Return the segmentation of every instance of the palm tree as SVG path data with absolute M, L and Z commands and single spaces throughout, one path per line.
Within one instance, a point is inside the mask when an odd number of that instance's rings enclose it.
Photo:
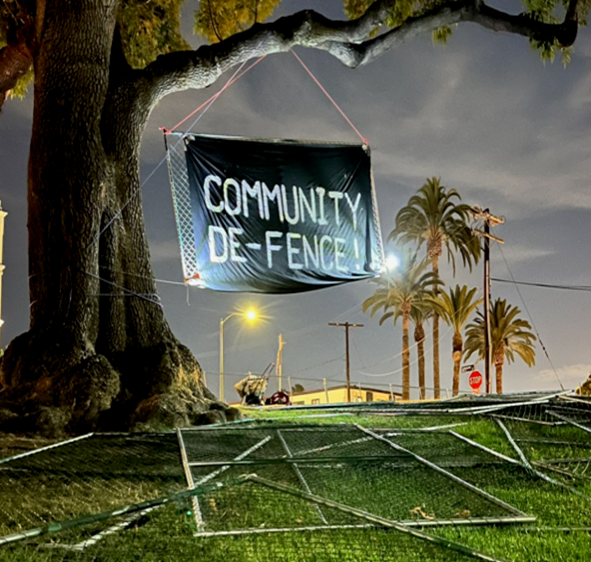
M 448 292 L 443 292 L 436 297 L 430 299 L 434 305 L 434 310 L 445 322 L 453 328 L 452 349 L 452 355 L 454 364 L 453 381 L 453 395 L 457 396 L 459 392 L 460 374 L 460 368 L 463 351 L 463 341 L 462 332 L 464 327 L 477 307 L 482 302 L 483 298 L 475 299 L 477 288 L 470 289 L 465 285 L 461 286 L 457 285 L 454 289 L 450 288 Z
M 405 270 L 399 275 L 387 275 L 373 280 L 378 286 L 373 295 L 363 302 L 363 313 L 369 310 L 372 318 L 380 309 L 384 312 L 378 324 L 382 325 L 387 319 L 392 318 L 396 324 L 398 318 L 402 318 L 403 336 L 402 342 L 403 388 L 403 400 L 410 400 L 410 357 L 409 334 L 409 324 L 412 308 L 424 306 L 424 297 L 438 282 L 434 273 L 425 271 L 429 263 L 426 259 L 417 263 L 416 255 L 407 258 Z
M 496 392 L 502 394 L 503 365 L 506 357 L 508 364 L 513 363 L 517 354 L 530 367 L 535 366 L 535 346 L 536 336 L 532 332 L 530 323 L 519 317 L 520 310 L 517 306 L 508 305 L 505 299 L 498 298 L 491 304 L 490 317 L 491 348 L 496 377 Z M 476 352 L 480 360 L 485 358 L 485 323 L 483 313 L 479 311 L 476 320 L 467 326 L 465 348 L 466 359 Z
M 455 257 L 454 252 L 458 252 L 462 258 L 463 264 L 470 267 L 479 261 L 481 250 L 479 241 L 468 226 L 470 206 L 459 203 L 461 197 L 455 189 L 448 189 L 440 183 L 440 179 L 433 177 L 427 181 L 409 201 L 407 205 L 398 212 L 394 229 L 388 239 L 403 243 L 411 242 L 417 243 L 419 248 L 426 243 L 427 257 L 432 263 L 432 269 L 439 280 L 439 259 L 446 247 L 448 260 L 451 264 L 455 275 Z M 433 373 L 435 398 L 440 398 L 439 337 L 439 327 L 438 314 L 433 314 Z M 437 296 L 437 286 L 434 294 Z
M 410 317 L 415 327 L 414 334 L 414 339 L 417 347 L 418 376 L 420 391 L 420 399 L 426 399 L 425 376 L 425 359 L 424 346 L 425 336 L 424 323 L 429 320 L 432 314 L 432 310 L 425 301 L 418 306 L 412 306 Z

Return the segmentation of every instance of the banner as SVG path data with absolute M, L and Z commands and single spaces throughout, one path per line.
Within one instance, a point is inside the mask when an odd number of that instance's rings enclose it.
M 371 181 L 369 148 L 361 145 L 304 143 L 297 141 L 275 141 L 195 135 L 184 137 L 195 249 L 196 278 L 200 286 L 221 291 L 244 291 L 270 293 L 287 293 L 305 291 L 375 276 L 381 270 L 383 261 Z

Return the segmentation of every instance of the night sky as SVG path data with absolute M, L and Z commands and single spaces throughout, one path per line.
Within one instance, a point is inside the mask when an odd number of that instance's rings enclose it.
M 480 205 L 505 218 L 506 223 L 493 230 L 506 244 L 491 249 L 492 277 L 561 285 L 591 285 L 591 158 L 591 33 L 581 29 L 570 65 L 543 64 L 524 38 L 489 32 L 470 23 L 457 27 L 447 46 L 433 46 L 430 35 L 420 36 L 395 49 L 365 68 L 349 70 L 327 54 L 299 48 L 298 53 L 370 143 L 383 237 L 392 230 L 396 213 L 428 177 L 439 176 L 444 185 L 458 189 L 465 203 Z M 344 381 L 344 329 L 327 326 L 333 321 L 365 323 L 365 328 L 351 330 L 352 381 L 379 388 L 401 384 L 401 325 L 379 324 L 361 312 L 361 305 L 374 289 L 367 281 L 302 294 L 282 296 L 217 293 L 184 286 L 161 128 L 173 126 L 219 89 L 232 74 L 231 70 L 209 89 L 170 96 L 152 114 L 142 145 L 142 177 L 145 181 L 142 193 L 153 263 L 167 317 L 177 337 L 191 348 L 206 372 L 209 388 L 218 393 L 219 320 L 236 310 L 252 306 L 264 314 L 264 321 L 251 326 L 234 317 L 225 324 L 226 400 L 235 398 L 230 386 L 248 371 L 260 372 L 275 358 L 279 333 L 285 341 L 283 373 L 308 389 L 321 387 L 323 376 L 333 385 Z M 268 57 L 224 93 L 191 129 L 195 132 L 261 137 L 356 142 L 357 136 L 290 53 Z M 520 360 L 505 367 L 505 391 L 560 388 L 557 375 L 567 389 L 582 383 L 591 370 L 589 348 L 591 294 L 522 286 L 519 293 L 512 284 L 494 283 L 491 296 L 507 298 L 535 325 L 552 363 L 538 344 L 536 366 L 530 369 Z M 32 110 L 32 95 L 6 104 L 0 119 L 0 200 L 8 215 L 5 222 L 2 346 L 28 327 L 26 200 L 26 174 Z M 442 386 L 451 387 L 451 331 L 441 325 Z M 447 264 L 441 269 L 444 281 L 482 286 L 482 264 L 472 273 L 459 269 L 455 282 Z M 340 1 L 322 2 L 323 13 L 340 15 Z M 285 3 L 284 13 L 310 5 L 300 1 Z M 431 353 L 427 353 L 427 382 L 431 384 Z M 417 385 L 416 364 L 411 367 L 411 384 Z M 190 29 L 192 16 L 187 12 L 186 27 Z M 427 350 L 433 345 L 428 327 Z M 468 390 L 466 374 L 460 386 Z

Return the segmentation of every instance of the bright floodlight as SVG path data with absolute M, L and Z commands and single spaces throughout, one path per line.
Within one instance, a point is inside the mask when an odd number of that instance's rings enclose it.
M 392 254 L 386 258 L 386 267 L 388 271 L 394 271 L 398 268 L 400 264 L 400 260 L 399 259 L 396 255 Z
M 255 320 L 257 316 L 256 312 L 253 310 L 249 310 L 246 314 L 246 318 L 251 321 Z

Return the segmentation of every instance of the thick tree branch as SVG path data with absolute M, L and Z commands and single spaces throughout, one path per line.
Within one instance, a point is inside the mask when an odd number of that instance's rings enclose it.
M 361 18 L 349 21 L 332 21 L 313 11 L 304 11 L 264 24 L 258 24 L 219 43 L 202 47 L 196 51 L 188 51 L 172 53 L 162 56 L 140 73 L 138 79 L 145 82 L 143 91 L 150 90 L 152 107 L 168 93 L 193 88 L 203 88 L 213 83 L 225 70 L 250 59 L 280 52 L 285 52 L 297 45 L 325 50 L 348 66 L 353 68 L 371 62 L 395 46 L 421 33 L 427 32 L 442 26 L 463 22 L 472 22 L 488 29 L 521 35 L 539 41 L 556 41 L 563 46 L 571 46 L 576 37 L 578 25 L 576 15 L 577 0 L 570 0 L 565 21 L 559 24 L 543 23 L 525 15 L 510 15 L 487 6 L 480 0 L 470 0 L 451 2 L 408 20 L 399 26 L 371 39 L 369 34 L 384 25 L 397 0 L 377 0 Z
M 516 34 L 540 41 L 557 42 L 564 47 L 572 45 L 576 39 L 578 28 L 576 13 L 577 0 L 571 0 L 564 22 L 557 24 L 550 24 L 535 20 L 525 15 L 510 15 L 487 6 L 483 2 L 469 0 L 465 2 L 455 2 L 437 8 L 423 15 L 408 19 L 401 25 L 383 34 L 360 45 L 330 41 L 318 47 L 329 52 L 349 67 L 357 67 L 371 62 L 392 48 L 418 35 L 446 25 L 450 25 L 462 22 L 472 22 L 492 31 Z
M 196 51 L 176 52 L 161 56 L 146 68 L 140 80 L 147 80 L 152 87 L 154 105 L 168 93 L 191 88 L 203 88 L 213 83 L 226 70 L 247 60 L 270 54 L 287 51 L 297 45 L 317 47 L 328 41 L 360 43 L 366 40 L 374 30 L 382 25 L 396 4 L 396 0 L 378 0 L 359 18 L 352 20 L 331 20 L 313 11 L 303 11 L 280 19 L 271 23 L 253 25 L 250 29 L 228 38 L 216 44 L 202 47 Z

